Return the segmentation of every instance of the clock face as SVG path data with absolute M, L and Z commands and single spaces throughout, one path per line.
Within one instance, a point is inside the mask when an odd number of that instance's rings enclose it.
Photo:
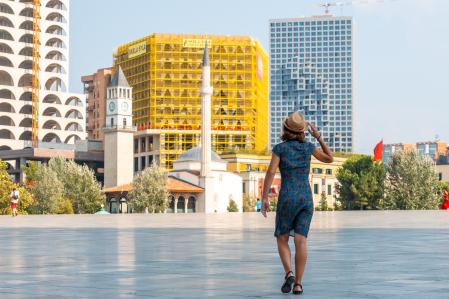
M 110 102 L 108 107 L 110 112 L 114 112 L 115 110 L 115 106 L 116 108 L 115 102 Z
M 122 111 L 124 112 L 128 112 L 129 104 L 127 102 L 123 102 L 121 106 Z

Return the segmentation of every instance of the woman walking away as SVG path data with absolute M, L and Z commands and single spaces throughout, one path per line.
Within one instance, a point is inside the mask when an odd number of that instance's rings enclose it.
M 17 216 L 17 206 L 19 199 L 19 193 L 17 189 L 15 188 L 14 187 L 12 193 L 11 191 L 10 200 L 12 212 L 12 216 L 14 217 Z
M 314 208 L 312 193 L 310 189 L 309 179 L 311 155 L 325 163 L 332 163 L 333 155 L 323 140 L 321 135 L 313 124 L 307 123 L 301 113 L 295 112 L 283 122 L 282 142 L 274 146 L 271 162 L 265 178 L 262 202 L 262 213 L 265 218 L 269 209 L 268 194 L 278 166 L 281 174 L 281 188 L 279 194 L 276 213 L 276 225 L 274 235 L 277 239 L 278 251 L 285 273 L 284 282 L 281 289 L 282 293 L 288 293 L 293 289 L 294 294 L 303 294 L 302 282 L 307 256 L 307 246 L 306 242 Z M 290 235 L 294 237 L 295 251 L 295 276 L 291 270 L 291 253 L 288 243 Z M 322 150 L 315 148 L 314 144 L 305 141 L 305 133 L 307 129 L 319 143 Z

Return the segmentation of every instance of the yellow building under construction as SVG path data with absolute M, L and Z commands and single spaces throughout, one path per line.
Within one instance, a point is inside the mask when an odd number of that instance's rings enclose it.
M 201 124 L 201 100 L 200 93 L 203 52 L 206 42 L 210 48 L 211 82 L 213 87 L 212 104 L 212 149 L 218 153 L 241 150 L 262 152 L 268 147 L 268 57 L 259 42 L 250 37 L 241 36 L 170 34 L 153 34 L 119 47 L 114 54 L 114 66 L 121 65 L 129 83 L 133 88 L 133 120 L 139 131 L 136 135 L 135 154 L 139 154 L 139 161 L 135 160 L 135 169 L 140 170 L 153 161 L 159 161 L 160 166 L 171 170 L 173 161 L 177 159 L 179 154 L 199 144 Z

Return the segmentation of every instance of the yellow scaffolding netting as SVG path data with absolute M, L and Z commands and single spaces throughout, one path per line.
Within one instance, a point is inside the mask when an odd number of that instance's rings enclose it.
M 139 129 L 161 129 L 160 156 L 160 165 L 168 169 L 172 169 L 172 164 L 179 154 L 199 144 L 201 124 L 201 103 L 200 92 L 204 44 L 207 39 L 210 47 L 211 83 L 214 89 L 212 97 L 212 149 L 218 153 L 243 150 L 264 151 L 268 144 L 268 57 L 259 43 L 250 37 L 236 36 L 169 34 L 153 34 L 136 41 L 120 46 L 114 56 L 114 66 L 120 65 L 133 89 L 133 112 L 134 122 Z

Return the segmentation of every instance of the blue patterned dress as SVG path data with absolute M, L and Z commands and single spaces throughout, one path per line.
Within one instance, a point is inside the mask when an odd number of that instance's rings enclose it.
M 274 146 L 273 153 L 280 158 L 281 188 L 279 194 L 276 213 L 276 219 L 275 236 L 290 234 L 290 235 L 299 234 L 307 237 L 314 210 L 312 193 L 310 188 L 309 179 L 311 155 L 315 147 L 312 143 L 308 142 L 290 141 L 285 141 Z

